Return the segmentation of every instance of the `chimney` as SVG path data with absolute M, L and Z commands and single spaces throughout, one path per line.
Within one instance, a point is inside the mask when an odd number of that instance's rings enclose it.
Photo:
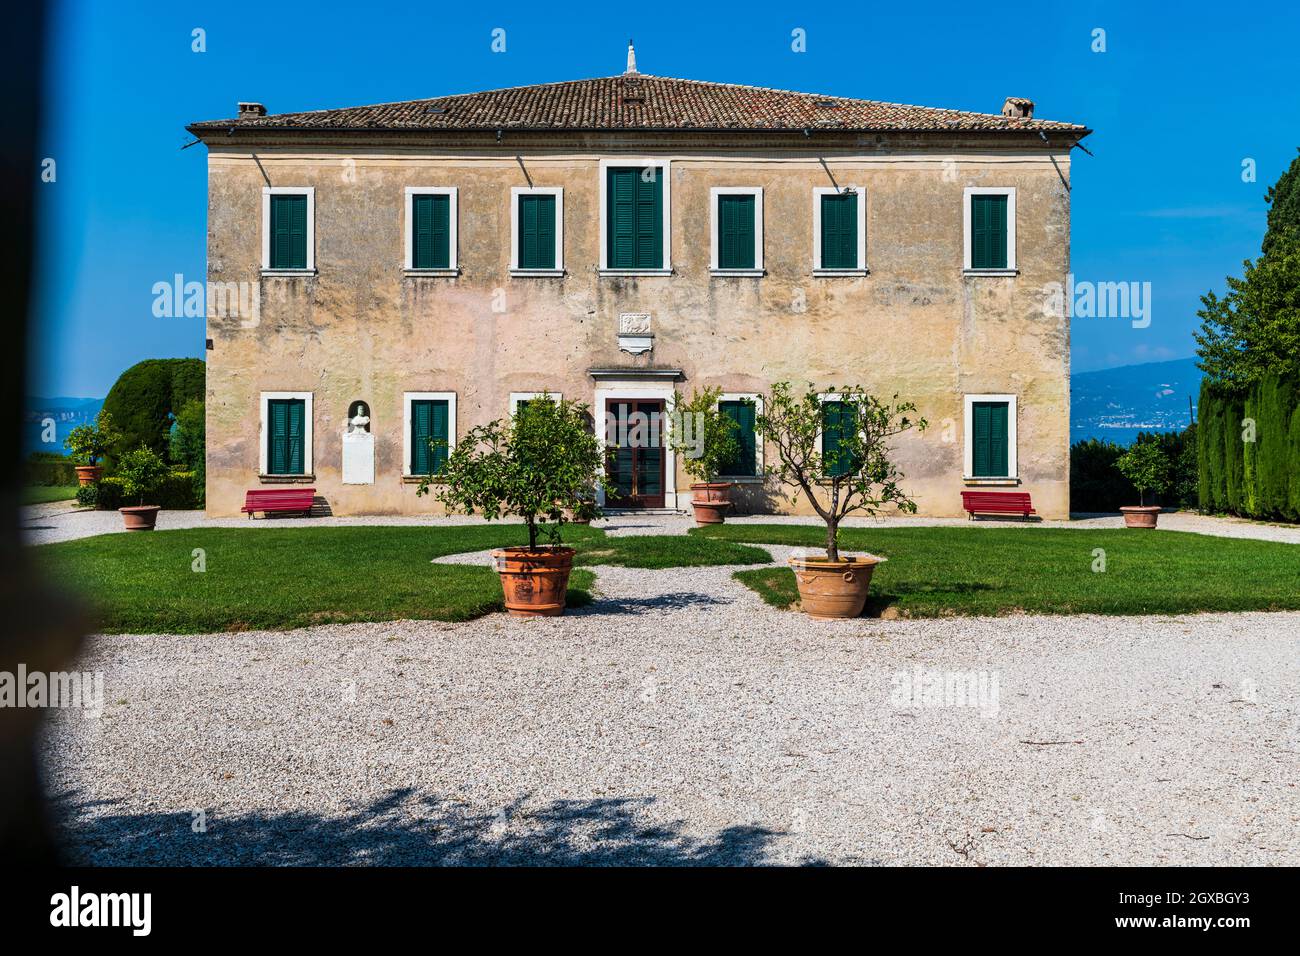
M 267 111 L 264 104 L 252 102 L 238 102 L 238 119 L 251 119 L 265 116 Z
M 1034 105 L 1033 101 L 1025 98 L 1015 97 L 1007 97 L 1001 111 L 1003 117 L 1025 119 L 1033 119 Z

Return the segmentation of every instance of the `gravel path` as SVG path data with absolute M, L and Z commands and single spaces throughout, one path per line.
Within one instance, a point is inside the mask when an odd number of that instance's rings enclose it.
M 408 622 L 191 637 L 105 636 L 91 639 L 80 667 L 105 673 L 105 705 L 100 716 L 60 712 L 46 730 L 46 785 L 66 816 L 73 859 L 90 863 L 472 863 L 1287 864 L 1300 863 L 1297 755 L 1300 751 L 1300 614 L 819 622 L 766 607 L 722 567 L 657 571 L 600 568 L 597 603 L 558 619 L 522 621 L 498 614 L 460 625 Z M 980 707 L 895 700 L 898 678 L 921 672 L 986 675 Z

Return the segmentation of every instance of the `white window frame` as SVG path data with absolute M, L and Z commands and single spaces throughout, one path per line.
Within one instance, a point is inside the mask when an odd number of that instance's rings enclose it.
M 448 454 L 455 450 L 457 439 L 457 393 L 452 391 L 439 391 L 435 392 L 403 392 L 403 434 L 402 477 L 407 478 L 424 476 L 414 476 L 411 470 L 411 416 L 412 402 L 416 400 L 445 400 L 448 404 Z
M 764 246 L 763 227 L 763 187 L 736 187 L 711 187 L 710 192 L 710 229 L 711 235 L 710 258 L 710 271 L 714 276 L 760 276 L 765 275 L 763 257 Z M 754 269 L 724 269 L 719 266 L 719 197 L 725 195 L 746 195 L 754 197 L 754 245 Z
M 603 159 L 599 161 L 599 274 L 605 276 L 672 275 L 671 249 L 671 161 L 667 159 L 639 158 Z M 662 209 L 662 269 L 610 269 L 608 262 L 607 223 L 607 170 L 611 168 L 633 167 L 638 168 L 657 167 L 663 180 Z
M 405 191 L 403 229 L 404 237 L 404 271 L 407 275 L 418 276 L 455 276 L 460 274 L 458 254 L 458 187 L 408 186 Z M 449 195 L 449 266 L 444 269 L 416 269 L 413 265 L 413 198 L 417 195 Z
M 284 186 L 280 187 L 264 186 L 262 190 L 262 250 L 261 271 L 263 275 L 274 276 L 312 275 L 316 273 L 314 248 L 315 244 L 315 188 L 308 186 Z M 306 269 L 271 268 L 271 259 L 271 195 L 305 195 L 307 199 L 306 222 Z
M 547 397 L 557 403 L 562 402 L 562 395 L 557 392 L 541 391 L 543 392 L 511 392 L 509 395 L 509 411 L 512 418 L 516 415 L 519 403 Z
M 725 476 L 725 480 L 734 483 L 761 483 L 764 479 L 764 442 L 762 434 L 756 431 L 755 440 L 755 465 L 756 473 L 752 476 Z M 752 401 L 756 407 L 756 414 L 760 416 L 763 412 L 763 396 L 757 393 L 723 393 L 718 396 L 718 407 L 723 402 Z M 723 476 L 719 476 L 720 480 L 724 480 Z
M 565 272 L 563 258 L 563 187 L 512 187 L 510 197 L 511 237 L 510 264 L 510 275 L 521 277 L 545 277 L 562 276 Z M 551 269 L 522 269 L 519 264 L 519 198 L 528 195 L 551 195 L 555 197 L 555 246 L 554 255 L 555 267 Z
M 1013 276 L 1018 274 L 1016 251 L 1016 187 L 965 187 L 963 199 L 963 271 L 965 275 L 986 276 Z M 972 197 L 978 195 L 1004 195 L 1008 197 L 1007 206 L 1007 267 L 1003 269 L 976 269 L 972 267 Z
M 963 480 L 972 483 L 990 482 L 994 483 L 1014 481 L 1018 480 L 1017 429 L 1017 396 L 1013 394 L 965 394 L 964 399 L 964 435 Z M 1008 404 L 1008 474 L 1004 476 L 973 476 L 973 405 L 977 402 L 999 402 Z
M 259 440 L 259 476 L 265 478 L 285 479 L 306 477 L 314 475 L 313 441 L 313 392 L 263 391 L 259 395 L 260 413 Z M 294 398 L 304 400 L 304 452 L 303 457 L 304 471 L 296 474 L 270 475 L 268 472 L 269 400 L 293 400 Z
M 851 184 L 843 187 L 813 187 L 813 262 L 812 275 L 830 277 L 843 276 L 864 276 L 868 274 L 866 241 L 867 237 L 866 225 L 867 219 L 867 193 L 864 186 Z M 845 269 L 822 268 L 821 227 L 821 197 L 828 195 L 840 195 L 853 191 L 860 197 L 857 206 L 857 267 Z

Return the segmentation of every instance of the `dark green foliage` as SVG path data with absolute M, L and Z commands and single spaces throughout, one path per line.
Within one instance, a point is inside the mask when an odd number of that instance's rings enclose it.
M 194 473 L 173 471 L 165 474 L 157 488 L 145 496 L 145 504 L 156 504 L 167 510 L 191 510 L 203 507 L 202 485 L 197 482 Z M 115 476 L 102 478 L 98 485 L 96 505 L 101 509 L 114 510 L 125 505 L 138 504 L 125 495 L 121 479 Z
M 99 502 L 99 491 L 100 487 L 97 483 L 85 486 L 79 486 L 76 493 L 75 499 L 79 507 L 92 508 L 97 507 Z
M 47 487 L 76 485 L 77 481 L 75 469 L 76 463 L 69 457 L 49 452 L 37 452 L 30 455 L 24 467 L 24 484 L 31 486 L 42 486 Z
M 1287 171 L 1267 190 L 1266 199 L 1270 207 L 1267 216 L 1267 226 L 1262 245 L 1263 254 L 1269 255 L 1282 245 L 1291 242 L 1300 242 L 1300 155 L 1292 160 Z
M 1071 446 L 1071 511 L 1077 513 L 1114 512 L 1122 506 L 1139 502 L 1139 493 L 1132 483 L 1119 472 L 1116 462 L 1128 450 L 1117 443 L 1088 438 Z M 1197 508 L 1199 500 L 1197 481 L 1196 428 L 1195 424 L 1182 432 L 1139 433 L 1133 444 L 1155 444 L 1169 463 L 1169 487 L 1153 498 L 1149 492 L 1147 497 L 1166 507 Z
M 160 456 L 167 455 L 173 414 L 179 414 L 190 401 L 203 401 L 205 389 L 205 366 L 201 359 L 188 358 L 184 359 L 151 359 L 140 362 L 124 371 L 105 398 L 104 410 L 110 412 L 115 426 L 122 434 L 109 455 L 110 462 L 117 460 L 125 451 L 144 445 Z
M 1270 520 L 1300 521 L 1300 385 L 1296 380 L 1268 374 L 1241 393 L 1219 387 L 1207 380 L 1203 381 L 1199 410 L 1202 439 L 1197 446 L 1199 496 L 1202 510 Z

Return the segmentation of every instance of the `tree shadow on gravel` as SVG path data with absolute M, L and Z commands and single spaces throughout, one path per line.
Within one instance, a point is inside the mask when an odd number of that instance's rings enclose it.
M 647 598 L 621 598 L 599 597 L 586 606 L 580 606 L 572 616 L 589 615 L 636 615 L 673 610 L 701 608 L 732 604 L 731 600 L 700 592 L 682 591 L 661 593 Z M 570 606 L 567 615 L 575 609 Z
M 648 823 L 639 812 L 654 803 L 654 798 L 560 800 L 538 807 L 524 806 L 526 797 L 496 813 L 484 813 L 457 802 L 419 795 L 408 788 L 394 791 L 365 808 L 328 816 L 303 811 L 225 815 L 213 810 L 205 815 L 206 832 L 194 832 L 195 816 L 190 813 L 112 813 L 113 801 L 83 801 L 67 794 L 52 801 L 65 862 L 75 865 L 215 866 L 232 865 L 323 866 L 360 865 L 551 866 L 726 866 L 765 865 L 776 831 L 746 826 L 727 827 L 706 841 L 684 835 L 681 823 Z

